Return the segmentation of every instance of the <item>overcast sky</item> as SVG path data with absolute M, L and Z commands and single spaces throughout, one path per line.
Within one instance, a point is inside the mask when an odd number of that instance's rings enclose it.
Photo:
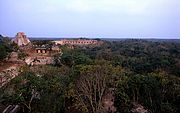
M 17 32 L 21 31 L 25 32 L 28 36 L 33 37 L 100 37 L 105 38 L 132 37 L 148 37 L 171 38 L 180 38 L 180 0 L 0 0 L 0 34 L 8 36 L 14 36 Z

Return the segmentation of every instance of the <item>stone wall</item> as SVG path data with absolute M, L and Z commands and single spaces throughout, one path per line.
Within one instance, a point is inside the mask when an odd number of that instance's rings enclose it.
M 53 58 L 52 57 L 42 56 L 38 56 L 36 57 L 30 57 L 26 58 L 25 62 L 29 65 L 33 66 L 34 65 L 43 65 L 52 64 L 53 62 Z

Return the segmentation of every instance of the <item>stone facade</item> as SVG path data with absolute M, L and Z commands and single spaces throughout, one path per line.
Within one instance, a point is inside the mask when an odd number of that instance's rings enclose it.
M 64 44 L 71 45 L 85 45 L 96 44 L 99 42 L 96 40 L 91 40 L 83 39 L 79 39 L 75 40 L 74 38 L 74 40 L 70 40 L 64 39 L 65 40 L 55 41 L 54 40 L 55 44 L 66 45 Z
M 47 48 L 42 48 L 38 47 L 40 48 L 35 48 L 36 52 L 36 53 L 41 54 L 46 54 L 50 53 L 51 50 Z
M 51 55 L 55 54 L 62 53 L 61 48 L 60 50 L 59 46 L 53 46 L 51 47 L 36 47 L 35 49 L 35 53 L 39 55 Z

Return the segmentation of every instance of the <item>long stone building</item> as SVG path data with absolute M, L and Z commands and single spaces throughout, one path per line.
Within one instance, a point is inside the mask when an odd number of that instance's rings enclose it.
M 67 44 L 68 45 L 87 45 L 94 44 L 98 44 L 98 41 L 96 40 L 82 39 L 74 39 L 66 40 L 68 39 L 65 39 L 57 41 L 52 41 L 56 43 L 54 44 L 65 45 Z

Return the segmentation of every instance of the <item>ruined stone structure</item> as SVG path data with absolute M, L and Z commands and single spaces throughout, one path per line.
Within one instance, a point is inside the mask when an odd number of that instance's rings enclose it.
M 61 54 L 62 56 L 61 48 L 60 50 L 59 46 L 46 47 L 44 46 L 38 46 L 37 48 L 37 45 L 34 49 L 34 50 L 33 56 L 30 56 L 25 59 L 26 64 L 29 65 L 33 66 L 34 65 L 42 65 L 53 64 L 53 55 L 57 54 Z
M 61 48 L 60 50 L 59 46 L 55 46 L 51 47 L 36 47 L 35 49 L 35 53 L 39 54 L 40 55 L 50 55 L 60 53 L 62 53 Z
M 18 32 L 15 38 L 16 39 L 11 40 L 14 42 L 19 46 L 24 46 L 29 44 L 30 42 L 30 41 L 27 37 L 24 32 Z
M 46 54 L 50 53 L 51 49 L 50 51 L 50 48 L 40 47 L 36 48 L 35 47 L 36 53 L 41 54 Z
M 53 46 L 51 49 L 53 53 L 62 53 L 61 48 L 60 50 L 59 46 Z
M 19 74 L 18 69 L 16 66 L 11 66 L 13 67 L 9 67 L 9 68 L 4 70 L 0 72 L 0 88 L 5 84 L 9 82 L 9 81 L 17 76 L 18 76 L 18 72 Z
M 33 66 L 36 65 L 44 65 L 53 64 L 53 57 L 43 56 L 38 56 L 36 57 L 29 57 L 25 59 L 26 64 L 29 65 Z
M 55 41 L 54 40 L 55 44 L 66 45 L 64 44 L 73 45 L 85 45 L 96 44 L 99 42 L 97 40 L 93 40 L 81 39 L 77 39 L 71 40 L 63 39 L 65 40 Z

